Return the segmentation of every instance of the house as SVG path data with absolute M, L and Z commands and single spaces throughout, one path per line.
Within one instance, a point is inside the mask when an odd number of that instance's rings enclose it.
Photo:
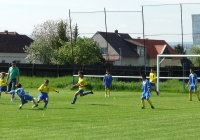
M 142 39 L 138 38 L 136 39 L 132 39 L 135 41 L 144 45 L 144 43 L 146 47 L 147 45 L 147 54 L 148 62 L 148 66 L 153 67 L 151 66 L 156 66 L 157 64 L 157 55 L 160 54 L 174 54 L 174 55 L 178 53 L 173 49 L 172 48 L 165 40 L 161 40 L 147 39 Z M 161 60 L 162 62 L 160 64 L 161 67 L 170 66 L 181 66 L 181 59 L 183 58 L 176 57 L 172 57 L 170 58 L 162 58 Z
M 110 63 L 114 65 L 119 65 L 123 66 L 128 65 L 135 66 L 144 65 L 146 60 L 144 58 L 144 45 L 135 41 L 127 34 L 122 33 L 118 33 L 118 30 L 115 30 L 115 32 L 99 32 L 101 31 L 96 32 L 94 36 L 92 37 L 94 40 L 94 41 L 98 42 L 103 53 L 103 57 L 104 57 L 107 63 Z
M 27 55 L 27 53 L 25 53 L 23 49 L 25 46 L 29 46 L 33 41 L 32 39 L 25 35 L 20 35 L 16 32 L 8 32 L 7 30 L 4 32 L 0 32 L 0 63 L 9 63 L 15 60 L 18 63 L 26 63 L 26 61 L 25 59 Z

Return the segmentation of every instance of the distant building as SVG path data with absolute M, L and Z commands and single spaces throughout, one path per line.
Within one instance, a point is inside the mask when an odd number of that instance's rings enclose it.
M 0 32 L 0 63 L 10 63 L 15 60 L 18 63 L 26 63 L 26 61 L 25 59 L 27 55 L 27 53 L 25 53 L 23 49 L 25 46 L 29 46 L 33 41 L 34 40 L 25 35 L 21 35 L 16 32 L 8 32 L 6 29 L 4 32 Z
M 192 14 L 192 27 L 193 41 L 193 45 L 195 46 L 200 45 L 200 14 Z

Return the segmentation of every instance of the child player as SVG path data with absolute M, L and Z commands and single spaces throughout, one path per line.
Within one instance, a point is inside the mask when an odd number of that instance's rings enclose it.
M 38 98 L 37 104 L 38 103 L 42 100 L 44 100 L 45 104 L 44 103 L 44 108 L 47 108 L 49 98 L 48 93 L 49 95 L 49 91 L 51 91 L 59 93 L 60 92 L 56 90 L 50 86 L 49 85 L 49 81 L 47 78 L 45 81 L 44 79 L 44 83 L 37 89 L 40 91 L 40 95 L 39 93 Z
M 159 94 L 159 93 L 156 89 L 156 84 L 155 86 L 156 81 L 156 77 L 157 77 L 155 72 L 154 71 L 152 67 L 151 70 L 151 71 L 149 75 L 151 87 L 151 89 L 156 91 L 157 97 Z
M 103 84 L 105 88 L 105 97 L 110 97 L 110 92 L 112 84 L 112 79 L 113 81 L 112 75 L 110 73 L 110 69 L 109 71 L 107 68 L 106 73 L 103 78 Z
M 190 84 L 189 91 L 189 100 L 192 101 L 192 91 L 193 89 L 195 94 L 196 93 L 198 99 L 200 102 L 199 94 L 198 96 L 197 89 L 198 77 L 196 73 L 195 74 L 193 69 L 190 69 L 189 80 L 187 86 L 189 86 Z
M 23 90 L 25 89 L 23 89 L 21 84 L 18 83 L 16 86 L 17 89 L 16 90 L 12 90 L 9 92 L 5 92 L 8 93 L 13 94 L 18 93 L 16 94 L 20 97 L 21 105 L 20 104 L 19 109 L 22 109 L 22 106 L 28 102 L 29 101 L 33 101 L 34 105 L 31 107 L 34 108 L 38 106 L 38 105 L 32 96 L 28 95 L 28 93 Z
M 7 90 L 7 80 L 6 79 L 8 78 L 5 77 L 6 73 L 5 72 L 1 72 L 0 75 L 0 97 L 1 99 L 1 94 L 2 92 L 6 92 Z
M 72 101 L 71 104 L 75 104 L 76 100 L 77 100 L 77 96 L 80 95 L 81 97 L 89 94 L 93 94 L 93 92 L 92 91 L 86 92 L 84 92 L 86 89 L 87 84 L 86 79 L 84 76 L 84 75 L 83 71 L 78 71 L 79 78 L 78 83 L 71 86 L 71 87 L 75 87 L 78 86 L 79 88 L 77 92 L 76 92 Z
M 143 80 L 142 85 L 142 94 L 141 99 L 142 109 L 145 109 L 145 104 L 144 100 L 147 100 L 150 105 L 152 109 L 154 109 L 154 105 L 153 107 L 152 103 L 149 98 L 150 98 L 151 94 L 151 87 L 150 82 L 146 79 L 146 75 L 142 75 L 142 82 Z

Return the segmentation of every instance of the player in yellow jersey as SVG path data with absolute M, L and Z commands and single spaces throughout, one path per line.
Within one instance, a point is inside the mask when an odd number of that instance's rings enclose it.
M 48 95 L 50 91 L 53 91 L 58 93 L 60 92 L 56 90 L 50 86 L 49 85 L 49 80 L 47 79 L 43 82 L 45 83 L 41 85 L 38 89 L 40 91 L 40 95 L 39 93 L 37 104 L 38 103 L 42 100 L 44 100 L 45 103 L 44 108 L 47 108 L 48 100 L 49 100 L 49 96 Z
M 156 91 L 157 97 L 159 94 L 159 93 L 156 89 L 156 84 L 155 86 L 157 76 L 156 75 L 156 74 L 153 69 L 152 67 L 151 69 L 151 73 L 150 71 L 149 78 L 150 79 L 149 82 L 150 80 L 151 89 Z
M 77 96 L 80 95 L 81 97 L 89 94 L 93 94 L 93 92 L 92 91 L 84 92 L 86 89 L 87 83 L 85 78 L 84 75 L 83 71 L 79 71 L 78 73 L 79 77 L 78 83 L 71 86 L 72 87 L 74 87 L 78 86 L 79 88 L 77 92 L 75 94 L 72 102 L 71 103 L 71 104 L 75 104 L 76 100 L 77 100 Z
M 1 72 L 0 75 L 0 96 L 1 98 L 1 93 L 4 92 L 8 91 L 7 90 L 7 82 L 6 73 L 5 72 Z

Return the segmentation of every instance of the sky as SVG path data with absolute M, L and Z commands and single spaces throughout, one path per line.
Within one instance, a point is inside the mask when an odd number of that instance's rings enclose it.
M 19 34 L 31 35 L 34 27 L 45 22 L 45 21 L 52 20 L 69 19 L 69 13 L 72 20 L 73 25 L 77 24 L 78 26 L 80 36 L 92 37 L 97 31 L 106 31 L 105 22 L 105 17 L 104 8 L 106 12 L 106 23 L 108 32 L 113 32 L 117 29 L 119 33 L 127 33 L 133 38 L 141 37 L 139 38 L 158 39 L 165 40 L 168 42 L 181 42 L 183 39 L 183 42 L 192 42 L 192 14 L 200 14 L 200 0 L 0 0 L 0 32 L 7 30 L 11 32 L 16 32 Z M 182 23 L 181 20 L 181 12 L 182 14 Z

